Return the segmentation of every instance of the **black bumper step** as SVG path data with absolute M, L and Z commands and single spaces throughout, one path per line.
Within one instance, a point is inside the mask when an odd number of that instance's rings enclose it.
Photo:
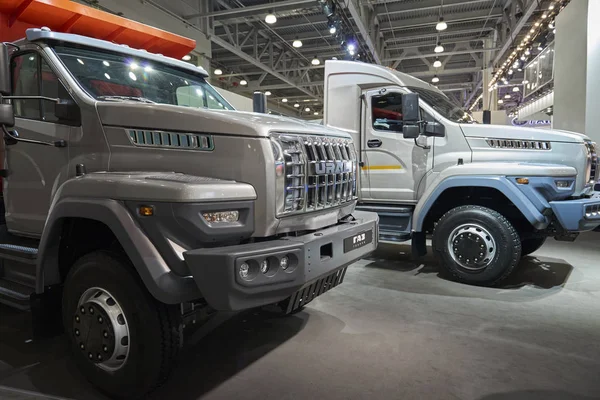
M 345 267 L 315 281 L 300 289 L 287 300 L 286 299 L 287 306 L 284 313 L 288 314 L 304 306 L 317 297 L 342 283 L 346 273 L 347 267 Z
M 0 279 L 0 302 L 21 310 L 30 310 L 30 297 L 34 290 L 30 287 L 14 282 L 4 279 Z

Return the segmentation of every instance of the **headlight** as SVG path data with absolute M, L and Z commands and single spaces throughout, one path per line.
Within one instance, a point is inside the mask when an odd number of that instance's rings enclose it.
M 555 180 L 555 184 L 557 188 L 562 189 L 570 189 L 574 182 L 575 181 L 571 179 L 569 180 Z
M 276 197 L 277 215 L 286 214 L 304 209 L 305 175 L 306 162 L 304 158 L 301 139 L 297 136 L 279 134 L 271 136 L 272 149 L 275 162 Z
M 236 211 L 226 211 L 210 212 L 206 212 L 202 213 L 203 218 L 209 223 L 226 223 L 237 222 L 239 219 L 239 211 L 235 210 Z

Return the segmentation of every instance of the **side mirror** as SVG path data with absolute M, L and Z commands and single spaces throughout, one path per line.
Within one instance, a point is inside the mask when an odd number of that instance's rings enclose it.
M 425 124 L 424 135 L 424 136 L 431 137 L 444 137 L 445 135 L 445 127 L 444 125 L 437 122 L 428 122 Z
M 77 104 L 70 100 L 59 100 L 59 102 L 55 104 L 55 114 L 59 121 L 63 121 L 68 122 L 72 124 L 79 125 L 81 124 L 81 114 L 80 109 Z
M 415 93 L 408 93 L 402 95 L 402 111 L 404 124 L 412 125 L 416 125 L 420 120 L 419 99 L 419 95 Z
M 406 139 L 415 139 L 419 137 L 420 133 L 420 126 L 418 125 L 404 125 L 402 130 L 403 136 Z
M 0 96 L 10 96 L 12 90 L 11 86 L 10 69 L 10 59 L 8 53 L 8 47 L 5 43 L 0 43 Z
M 14 111 L 13 108 L 12 104 L 0 104 L 0 126 L 9 127 L 13 127 L 15 123 Z

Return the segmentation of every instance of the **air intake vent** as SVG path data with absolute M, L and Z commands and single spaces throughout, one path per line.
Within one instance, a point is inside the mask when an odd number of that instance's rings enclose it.
M 507 149 L 539 150 L 551 150 L 551 143 L 547 141 L 532 141 L 524 140 L 502 139 L 487 139 L 486 141 L 490 147 L 496 148 Z
M 205 151 L 210 151 L 214 149 L 214 145 L 212 136 L 208 135 L 185 133 L 177 133 L 160 131 L 138 130 L 128 130 L 129 137 L 133 144 L 138 146 L 161 147 L 178 148 Z

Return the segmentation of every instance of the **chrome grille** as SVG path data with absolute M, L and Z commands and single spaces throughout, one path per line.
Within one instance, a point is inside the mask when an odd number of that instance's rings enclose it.
M 594 184 L 598 179 L 598 173 L 600 172 L 598 166 L 599 161 L 597 153 L 596 143 L 590 141 L 586 141 L 585 143 L 588 150 L 589 155 L 591 163 L 589 171 L 589 175 L 586 182 L 588 184 Z
M 503 139 L 486 139 L 486 141 L 490 147 L 496 148 L 509 149 L 539 150 L 551 150 L 551 143 L 547 141 L 535 141 L 525 140 Z
M 271 137 L 280 145 L 275 147 L 274 152 L 281 155 L 279 163 L 284 165 L 282 185 L 277 185 L 283 193 L 283 206 L 279 210 L 279 214 L 286 214 L 313 211 L 338 206 L 356 200 L 357 161 L 354 148 L 350 139 L 279 134 Z

